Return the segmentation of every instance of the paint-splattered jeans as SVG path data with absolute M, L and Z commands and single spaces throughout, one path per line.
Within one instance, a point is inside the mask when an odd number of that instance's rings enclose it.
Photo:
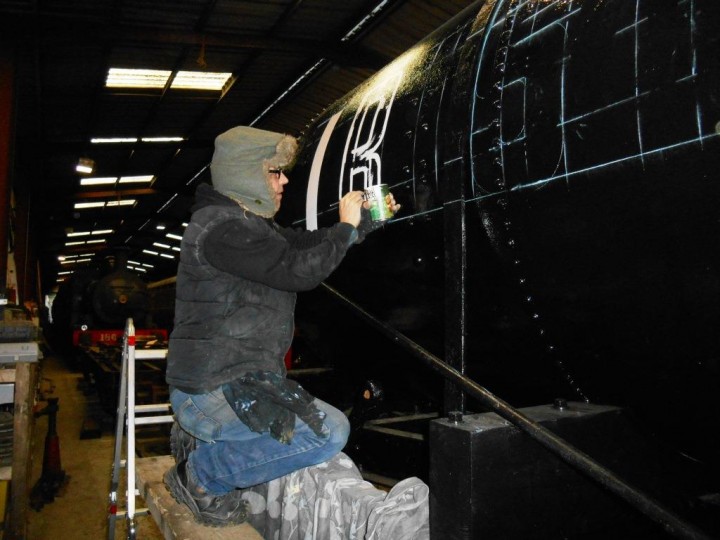
M 237 416 L 224 397 L 222 389 L 218 389 L 206 394 L 187 394 L 177 389 L 172 390 L 170 398 L 176 418 L 182 428 L 198 439 L 198 447 L 189 455 L 187 471 L 200 487 L 215 495 L 221 495 L 234 489 L 252 486 L 283 476 L 299 469 L 327 461 L 343 449 L 349 434 L 349 422 L 343 413 L 325 402 L 315 399 L 314 404 L 325 413 L 323 436 L 316 435 L 310 427 L 298 418 L 295 425 L 294 437 L 289 445 L 281 444 L 268 433 L 257 433 L 250 430 Z

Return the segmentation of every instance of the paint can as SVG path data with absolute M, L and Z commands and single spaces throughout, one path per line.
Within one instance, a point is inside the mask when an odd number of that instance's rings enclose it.
M 392 217 L 393 213 L 386 200 L 386 198 L 389 193 L 389 189 L 387 184 L 379 184 L 368 187 L 364 191 L 364 199 L 370 203 L 370 212 L 372 221 L 384 221 Z

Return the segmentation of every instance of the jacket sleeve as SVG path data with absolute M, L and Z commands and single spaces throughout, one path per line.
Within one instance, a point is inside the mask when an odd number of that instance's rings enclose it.
M 297 228 L 286 227 L 288 228 L 277 227 L 277 230 L 293 248 L 302 250 L 313 248 L 323 241 L 327 236 L 333 232 L 332 228 L 325 227 L 312 231 L 308 231 Z
M 321 228 L 314 231 L 306 231 L 301 229 L 289 228 L 281 228 L 280 232 L 290 244 L 299 249 L 306 249 L 315 245 L 323 239 L 332 228 Z M 355 243 L 359 244 L 363 242 L 367 235 L 384 226 L 385 222 L 376 222 L 372 221 L 370 210 L 363 208 L 361 210 L 361 221 L 357 228 L 357 233 Z
M 331 274 L 343 259 L 348 249 L 357 240 L 357 230 L 350 224 L 338 223 L 320 232 L 289 231 L 285 229 L 276 229 L 263 219 L 251 217 L 223 223 L 210 232 L 205 240 L 203 249 L 205 257 L 212 266 L 224 272 L 264 284 L 277 289 L 295 292 L 312 289 Z M 292 242 L 288 241 L 282 232 L 287 232 Z

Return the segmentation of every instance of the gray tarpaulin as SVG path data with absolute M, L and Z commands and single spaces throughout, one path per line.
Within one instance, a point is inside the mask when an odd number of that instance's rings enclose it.
M 370 540 L 429 540 L 429 487 L 415 476 L 404 480 L 394 486 L 390 492 L 379 490 L 363 479 L 351 459 L 342 452 L 330 461 L 300 470 L 270 482 L 244 490 L 243 496 L 250 504 L 250 522 L 266 540 L 343 540 L 347 539 Z

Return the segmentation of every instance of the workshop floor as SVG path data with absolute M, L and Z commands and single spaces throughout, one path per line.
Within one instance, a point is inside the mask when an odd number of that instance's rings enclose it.
M 40 540 L 70 538 L 74 540 L 99 540 L 108 537 L 108 516 L 107 511 L 114 447 L 114 428 L 104 429 L 100 438 L 80 438 L 85 418 L 92 416 L 97 408 L 97 396 L 87 391 L 81 373 L 70 369 L 58 356 L 45 356 L 41 363 L 41 389 L 46 397 L 58 397 L 57 429 L 60 445 L 61 466 L 65 472 L 67 481 L 53 501 L 46 504 L 38 510 L 29 509 L 28 540 Z M 36 420 L 33 437 L 31 488 L 41 476 L 45 441 L 48 427 L 48 415 L 42 415 Z M 137 538 L 145 540 L 159 540 L 163 538 L 151 516 L 138 516 L 137 521 Z M 127 538 L 124 519 L 117 519 L 115 538 L 121 539 Z M 138 507 L 144 506 L 143 500 L 138 500 Z

